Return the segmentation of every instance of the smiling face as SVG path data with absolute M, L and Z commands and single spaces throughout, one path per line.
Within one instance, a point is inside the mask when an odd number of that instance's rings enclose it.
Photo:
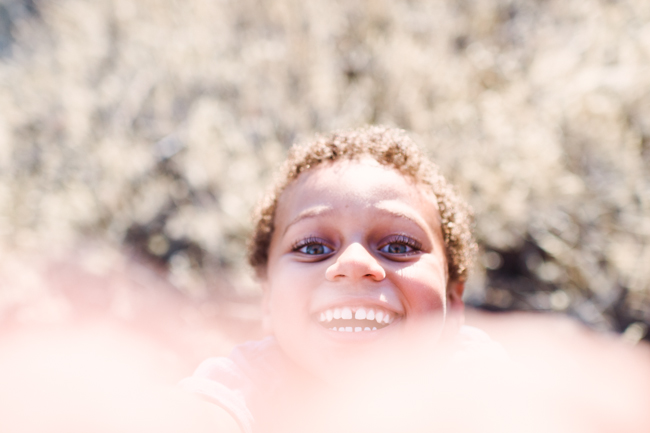
M 264 282 L 266 319 L 284 352 L 303 369 L 321 378 L 327 378 L 347 369 L 356 362 L 396 349 L 407 339 L 416 335 L 424 335 L 428 342 L 435 343 L 442 334 L 449 305 L 461 308 L 462 283 L 448 282 L 447 264 L 439 214 L 434 196 L 395 170 L 368 158 L 357 161 L 339 161 L 318 166 L 303 174 L 285 190 L 279 200 Z

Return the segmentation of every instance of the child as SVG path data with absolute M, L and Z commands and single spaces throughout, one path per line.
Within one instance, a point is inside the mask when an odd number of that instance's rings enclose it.
M 256 223 L 249 250 L 249 261 L 262 284 L 264 295 L 264 324 L 272 336 L 260 342 L 250 342 L 237 347 L 229 358 L 216 358 L 205 361 L 192 377 L 183 381 L 184 386 L 227 410 L 239 423 L 244 432 L 271 425 L 292 405 L 301 400 L 306 391 L 366 371 L 366 367 L 385 359 L 386 365 L 407 359 L 404 354 L 426 347 L 467 345 L 467 341 L 486 340 L 481 331 L 465 329 L 461 334 L 473 334 L 468 338 L 459 338 L 463 315 L 463 289 L 475 244 L 470 231 L 471 215 L 469 209 L 440 174 L 436 167 L 402 131 L 383 127 L 369 127 L 322 137 L 305 146 L 293 146 L 274 186 L 264 198 L 256 214 Z

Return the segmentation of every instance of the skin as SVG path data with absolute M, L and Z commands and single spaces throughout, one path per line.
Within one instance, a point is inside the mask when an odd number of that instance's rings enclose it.
M 394 169 L 368 158 L 357 161 L 340 161 L 320 165 L 303 174 L 286 189 L 279 200 L 265 277 L 262 282 L 265 295 L 264 310 L 265 322 L 288 357 L 309 374 L 327 380 L 362 368 L 370 360 L 376 360 L 417 347 L 436 346 L 445 335 L 453 334 L 459 326 L 463 308 L 462 298 L 463 283 L 450 281 L 439 214 L 435 198 L 431 193 Z M 332 332 L 317 321 L 320 311 L 342 306 L 382 308 L 397 318 L 388 326 L 373 332 Z

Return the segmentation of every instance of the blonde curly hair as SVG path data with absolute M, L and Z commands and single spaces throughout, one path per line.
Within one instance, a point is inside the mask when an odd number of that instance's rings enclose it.
M 365 156 L 369 156 L 381 164 L 391 167 L 420 184 L 427 186 L 437 199 L 446 251 L 449 278 L 460 281 L 465 281 L 476 247 L 471 231 L 473 220 L 473 214 L 468 204 L 458 196 L 454 189 L 440 173 L 438 167 L 425 156 L 422 151 L 402 130 L 380 126 L 371 126 L 358 129 L 334 132 L 330 134 L 319 136 L 313 141 L 304 145 L 294 145 L 279 172 L 275 182 L 259 203 L 254 213 L 254 229 L 248 245 L 248 260 L 259 278 L 265 277 L 269 249 L 275 225 L 275 214 L 279 198 L 290 183 L 302 173 L 320 164 L 340 160 L 353 160 Z

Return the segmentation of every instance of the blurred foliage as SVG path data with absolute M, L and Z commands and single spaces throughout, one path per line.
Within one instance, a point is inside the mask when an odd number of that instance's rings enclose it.
M 14 40 L 14 23 L 26 18 L 35 19 L 38 15 L 37 0 L 0 0 L 0 58 L 10 55 L 12 44 Z
M 0 65 L 0 237 L 5 248 L 61 248 L 88 237 L 126 247 L 160 267 L 179 290 L 200 298 L 216 287 L 235 287 L 244 295 L 253 287 L 242 257 L 251 208 L 289 145 L 314 133 L 376 122 L 405 128 L 430 153 L 475 208 L 482 253 L 467 292 L 468 304 L 485 308 L 564 311 L 599 329 L 633 332 L 632 339 L 643 338 L 650 323 L 650 49 L 650 3 L 645 0 L 534 1 L 530 0 L 383 1 L 207 0 L 86 0 L 0 1 L 0 12 L 7 52 Z M 12 15 L 6 11 L 21 9 L 29 13 Z

